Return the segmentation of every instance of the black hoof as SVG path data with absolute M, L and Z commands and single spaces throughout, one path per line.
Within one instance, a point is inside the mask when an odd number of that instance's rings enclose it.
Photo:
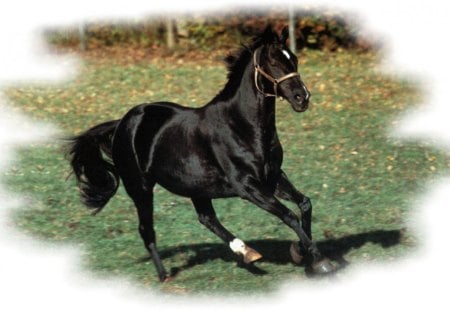
M 317 262 L 312 263 L 311 268 L 313 273 L 317 275 L 323 275 L 332 273 L 336 271 L 336 267 L 331 263 L 329 259 L 325 258 Z

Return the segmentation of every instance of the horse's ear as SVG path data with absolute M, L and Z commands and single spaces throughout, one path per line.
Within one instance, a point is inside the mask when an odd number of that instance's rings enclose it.
M 286 44 L 286 42 L 289 36 L 289 30 L 287 26 L 285 26 L 282 30 L 281 32 L 280 41 L 282 44 Z
M 271 43 L 277 40 L 278 38 L 277 34 L 274 32 L 271 24 L 268 24 L 262 34 L 262 36 L 261 36 L 264 42 Z

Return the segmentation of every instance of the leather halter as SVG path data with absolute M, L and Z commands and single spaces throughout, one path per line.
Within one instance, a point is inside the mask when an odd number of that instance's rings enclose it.
M 278 85 L 282 82 L 286 80 L 300 75 L 299 74 L 298 72 L 292 72 L 285 75 L 279 78 L 275 78 L 273 77 L 262 69 L 258 63 L 257 65 L 256 56 L 256 50 L 253 55 L 253 59 L 255 71 L 254 72 L 255 85 L 258 91 L 264 95 L 266 97 L 276 97 L 278 96 L 277 91 Z M 259 87 L 258 82 L 258 74 L 260 74 L 273 83 L 274 94 L 268 93 L 266 93 Z

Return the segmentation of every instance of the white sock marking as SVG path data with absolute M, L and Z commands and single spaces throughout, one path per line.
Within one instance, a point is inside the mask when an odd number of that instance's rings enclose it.
M 242 254 L 243 256 L 246 252 L 246 247 L 245 243 L 241 240 L 237 238 L 234 239 L 234 240 L 229 243 L 229 245 L 232 251 L 237 254 Z

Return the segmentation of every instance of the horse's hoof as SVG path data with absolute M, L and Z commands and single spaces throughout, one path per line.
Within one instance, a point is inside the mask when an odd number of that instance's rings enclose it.
M 262 255 L 260 253 L 253 249 L 247 246 L 245 246 L 245 252 L 243 258 L 243 260 L 245 264 L 249 264 L 256 261 L 260 260 L 262 257 Z
M 165 283 L 170 281 L 174 278 L 173 277 L 166 273 L 161 273 L 159 274 L 158 275 L 159 280 L 161 283 Z
M 164 280 L 163 282 L 166 283 L 170 282 L 175 278 L 171 276 L 167 276 Z
M 160 278 L 159 278 L 161 282 L 162 283 L 166 283 L 171 282 L 174 278 L 173 276 L 167 275 L 163 275 L 165 276 L 160 276 Z
M 296 265 L 300 265 L 302 262 L 304 258 L 304 257 L 301 252 L 298 242 L 292 242 L 289 249 L 291 257 L 291 258 Z
M 330 260 L 326 258 L 312 264 L 311 266 L 312 270 L 315 274 L 328 274 L 336 271 L 336 267 L 332 264 Z

